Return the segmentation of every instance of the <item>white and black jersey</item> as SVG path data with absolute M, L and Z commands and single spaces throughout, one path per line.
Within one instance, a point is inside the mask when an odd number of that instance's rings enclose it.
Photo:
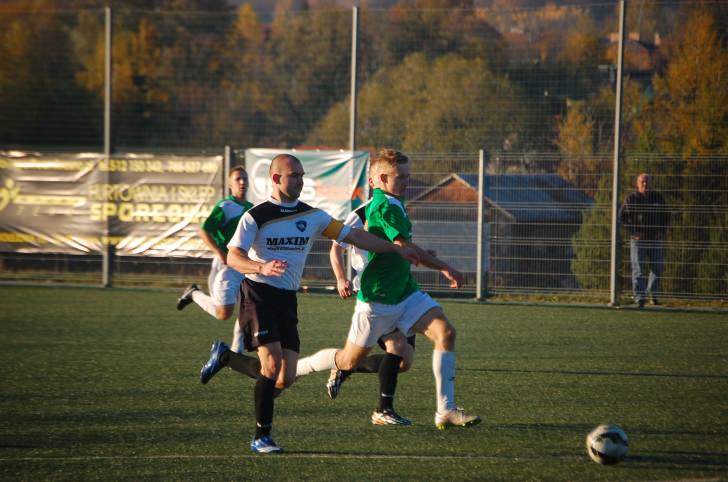
M 360 289 L 360 274 L 368 262 L 368 251 L 350 244 L 343 242 L 335 241 L 343 248 L 349 250 L 349 256 L 352 268 L 357 273 L 352 281 L 353 287 L 356 292 Z M 366 219 L 366 211 L 369 201 L 360 206 L 349 214 L 343 224 L 352 228 L 365 229 Z
M 266 276 L 255 273 L 245 275 L 251 280 L 282 289 L 294 291 L 298 290 L 306 259 L 316 236 L 322 235 L 332 240 L 341 241 L 347 236 L 351 229 L 325 212 L 300 201 L 285 203 L 270 198 L 248 210 L 242 217 L 235 233 L 228 244 L 228 248 L 236 247 L 246 251 L 251 259 L 263 263 L 276 259 L 286 261 L 289 267 L 281 277 Z

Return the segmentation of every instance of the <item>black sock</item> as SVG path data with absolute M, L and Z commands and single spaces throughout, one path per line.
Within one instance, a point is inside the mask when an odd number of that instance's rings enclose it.
M 375 355 L 370 355 L 364 358 L 355 371 L 362 373 L 378 373 L 382 362 L 386 356 L 383 354 L 377 354 Z
M 343 370 L 339 368 L 336 364 L 336 360 L 334 358 L 334 364 L 335 368 L 341 372 L 341 376 L 342 380 L 346 380 L 349 376 L 357 370 Z
M 379 406 L 378 410 L 381 412 L 387 409 L 393 409 L 393 403 L 400 363 L 403 357 L 388 353 L 384 355 L 379 369 L 380 393 Z
M 272 426 L 274 407 L 274 399 L 273 395 L 276 381 L 259 374 L 254 389 L 254 396 L 256 427 L 255 438 L 257 439 L 270 434 Z
M 238 372 L 253 378 L 257 378 L 260 372 L 261 366 L 259 359 L 257 358 L 244 355 L 228 350 L 221 358 L 222 364 L 228 366 Z

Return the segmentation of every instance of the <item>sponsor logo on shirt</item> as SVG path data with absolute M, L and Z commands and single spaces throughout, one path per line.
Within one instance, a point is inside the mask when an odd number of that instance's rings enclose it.
M 288 237 L 266 238 L 266 245 L 268 249 L 275 250 L 303 250 L 311 238 L 307 236 L 292 236 Z
M 307 226 L 307 222 L 304 220 L 300 220 L 295 223 L 296 228 L 300 231 L 303 232 L 304 232 Z

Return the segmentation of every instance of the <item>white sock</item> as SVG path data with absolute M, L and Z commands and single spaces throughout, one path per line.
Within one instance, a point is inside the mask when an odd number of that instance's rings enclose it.
M 298 360 L 297 367 L 297 372 L 296 376 L 302 376 L 317 372 L 328 371 L 335 367 L 335 358 L 337 350 L 339 349 L 332 348 L 322 350 L 310 356 Z
M 216 307 L 211 297 L 206 294 L 201 290 L 194 290 L 191 296 L 194 302 L 201 307 L 201 308 L 212 316 L 216 318 Z
M 232 344 L 230 350 L 241 354 L 244 351 L 243 334 L 240 328 L 239 319 L 236 319 L 234 324 L 233 339 Z
M 456 409 L 455 398 L 455 389 L 454 385 L 456 358 L 454 352 L 433 350 L 432 364 L 433 372 L 435 378 L 437 410 L 438 413 L 445 413 L 446 411 Z

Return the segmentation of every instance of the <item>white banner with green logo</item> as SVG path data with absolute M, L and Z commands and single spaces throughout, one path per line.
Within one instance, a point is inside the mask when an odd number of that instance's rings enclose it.
M 335 218 L 342 220 L 354 209 L 367 200 L 369 195 L 368 174 L 369 153 L 364 151 L 317 151 L 264 149 L 254 148 L 245 150 L 245 167 L 249 177 L 250 185 L 246 196 L 249 201 L 256 204 L 267 199 L 271 192 L 271 182 L 269 176 L 269 168 L 272 158 L 279 154 L 291 154 L 300 160 L 304 169 L 304 186 L 300 198 L 304 202 L 325 211 Z

